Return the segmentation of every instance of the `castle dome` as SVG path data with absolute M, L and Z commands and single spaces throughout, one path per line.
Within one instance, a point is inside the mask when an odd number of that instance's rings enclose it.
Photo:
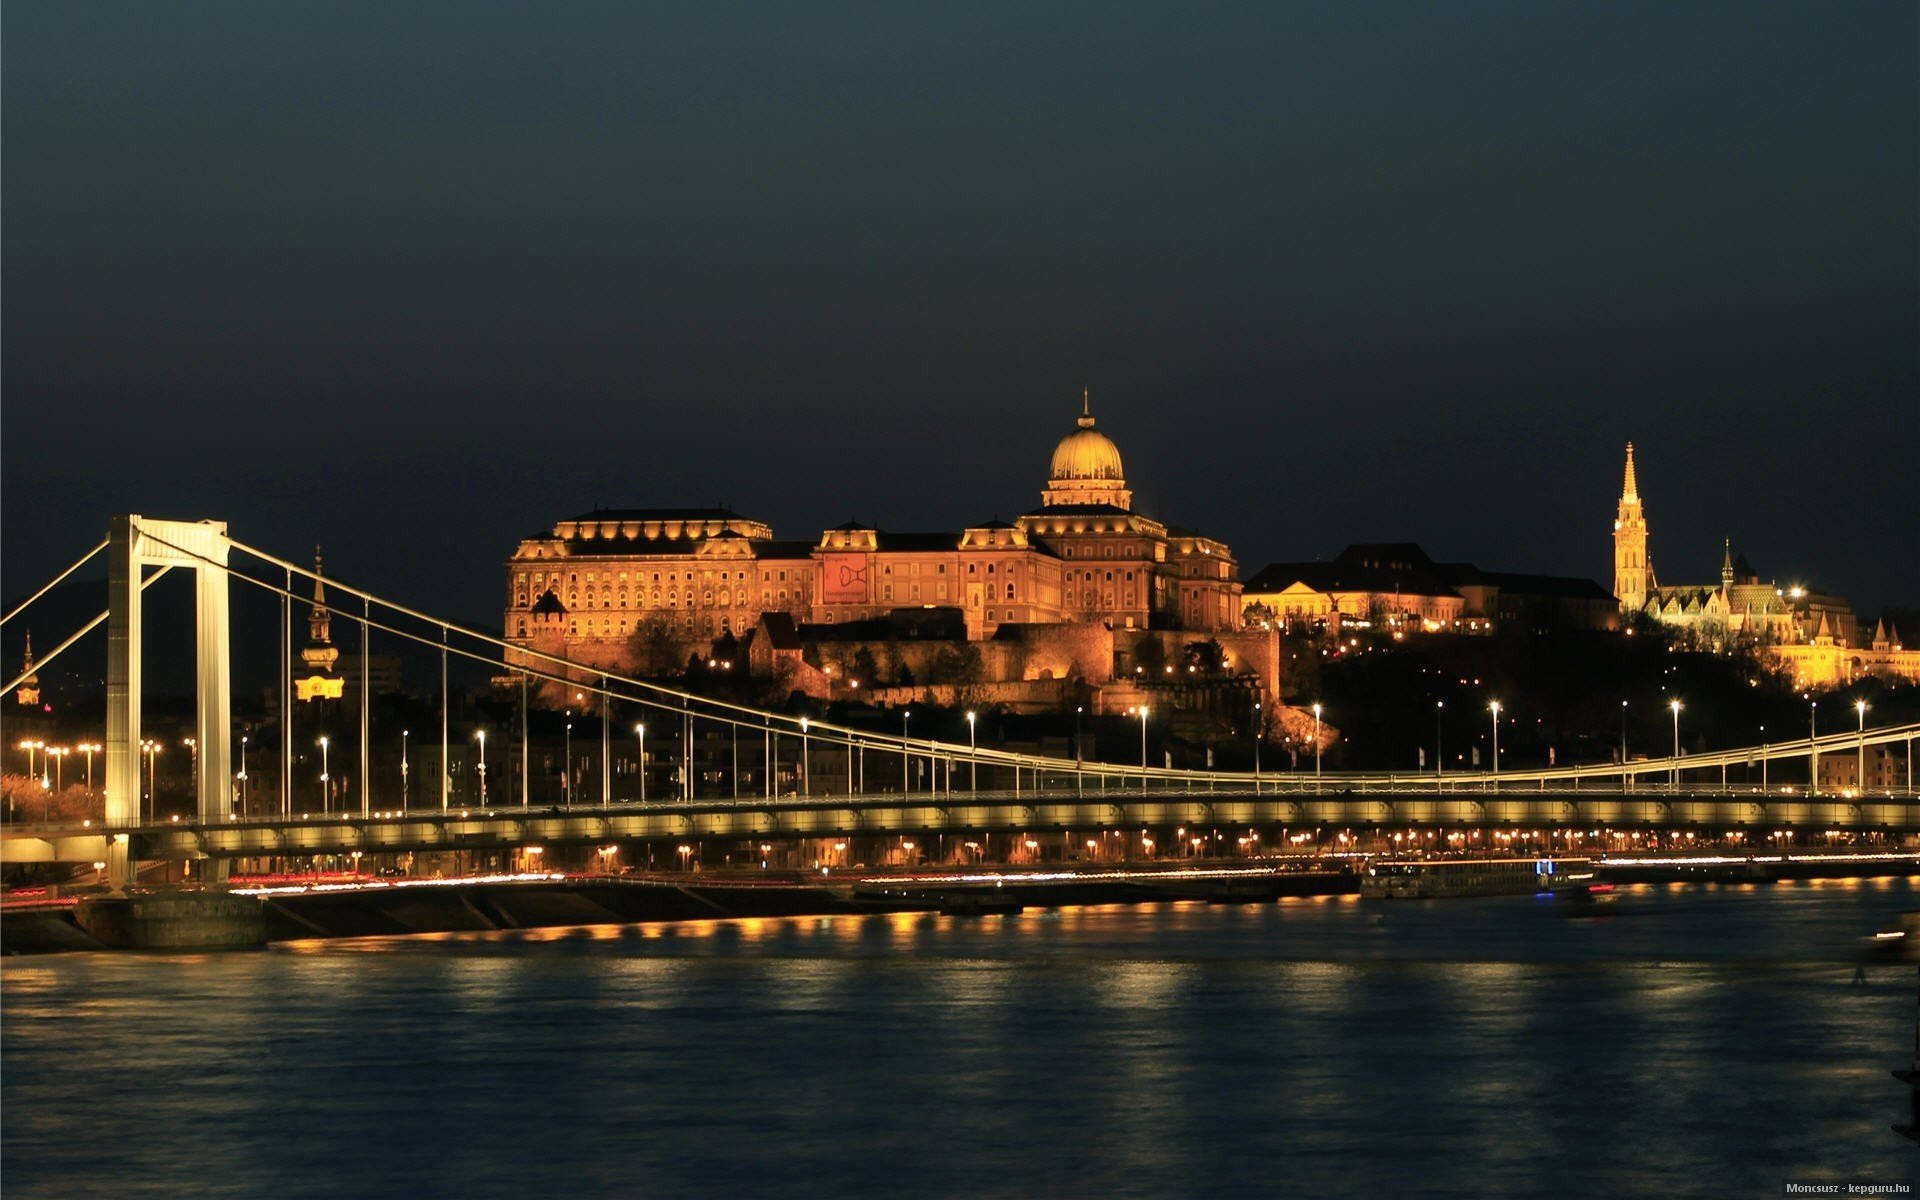
M 1077 505 L 1103 505 L 1125 509 L 1131 506 L 1131 493 L 1126 489 L 1121 455 L 1114 441 L 1096 429 L 1087 394 L 1083 392 L 1083 410 L 1077 421 L 1077 428 L 1059 441 L 1052 455 L 1049 487 L 1042 493 L 1045 506 Z
M 1117 447 L 1112 440 L 1095 428 L 1095 419 L 1091 416 L 1088 396 L 1083 394 L 1083 412 L 1077 420 L 1077 429 L 1065 437 L 1057 444 L 1052 457 L 1050 477 L 1055 480 L 1108 480 L 1121 483 L 1124 479 L 1122 460 Z
M 1057 480 L 1108 480 L 1119 481 L 1124 478 L 1121 457 L 1117 447 L 1109 437 L 1093 428 L 1093 418 L 1086 416 L 1079 419 L 1081 427 L 1061 440 L 1053 453 L 1050 477 Z

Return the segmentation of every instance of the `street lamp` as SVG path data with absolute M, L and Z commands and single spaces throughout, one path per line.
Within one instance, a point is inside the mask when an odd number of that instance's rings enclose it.
M 800 771 L 801 795 L 810 796 L 809 744 L 808 733 L 810 723 L 808 718 L 803 716 L 799 721 L 799 727 L 801 734 L 802 753 L 800 759 Z
M 1818 777 L 1818 763 L 1819 759 L 1817 741 L 1817 701 L 1809 697 L 1810 707 L 1809 742 L 1810 758 L 1808 795 L 1814 795 L 1817 789 Z
M 969 730 L 970 770 L 969 786 L 971 791 L 977 792 L 977 760 L 974 756 L 977 750 L 976 737 L 976 711 L 968 710 L 965 715 Z
M 31 778 L 38 774 L 35 765 L 35 751 L 42 747 L 43 743 L 36 740 L 23 740 L 17 744 L 17 748 L 24 750 L 28 753 L 29 761 L 29 769 L 27 774 Z
M 1316 702 L 1312 707 L 1315 722 L 1314 727 L 1315 777 L 1317 785 L 1321 777 L 1322 770 L 1321 755 L 1321 725 L 1323 710 L 1322 704 Z
M 1499 701 L 1495 700 L 1490 703 L 1492 731 L 1492 774 L 1497 778 L 1499 766 L 1498 722 L 1501 705 Z
M 402 787 L 402 811 L 408 809 L 408 781 L 410 768 L 408 753 L 410 734 L 410 730 L 403 730 L 402 739 L 402 754 L 400 768 Z
M 564 735 L 563 794 L 563 804 L 571 806 L 571 730 L 570 709 L 567 713 L 568 719 L 565 724 Z
M 638 769 L 639 779 L 639 799 L 643 804 L 646 799 L 645 722 L 635 724 L 635 731 L 638 743 L 639 763 Z
M 1676 790 L 1678 782 L 1678 763 L 1679 753 L 1678 716 L 1682 706 L 1681 702 L 1676 698 L 1671 700 L 1669 706 L 1672 714 L 1673 724 L 1673 737 L 1672 766 L 1670 774 L 1670 783 Z
M 247 810 L 247 787 L 248 775 L 246 762 L 249 739 L 247 735 L 243 735 L 241 739 L 241 756 L 240 769 L 236 777 L 240 785 L 240 810 L 243 817 Z
M 1864 699 L 1859 699 L 1855 704 L 1859 725 L 1857 749 L 1858 754 L 1856 775 L 1858 788 L 1863 795 L 1866 788 L 1866 778 L 1864 768 L 1864 714 L 1868 706 Z
M 1436 705 L 1436 779 L 1443 776 L 1443 742 L 1442 719 L 1444 711 L 1444 700 L 1437 700 Z
M 486 731 L 482 729 L 475 732 L 479 747 L 478 775 L 479 779 L 479 806 L 485 808 L 487 804 L 486 777 L 487 766 L 486 761 Z
M 156 756 L 160 748 L 158 743 L 150 739 L 143 739 L 140 749 L 147 754 L 149 760 L 148 799 L 148 817 L 157 818 L 157 767 Z
M 328 762 L 328 751 L 330 740 L 328 736 L 322 736 L 319 740 L 319 745 L 323 753 L 323 767 L 319 779 L 323 786 L 323 813 L 328 812 L 330 796 Z
M 1262 715 L 1263 705 L 1257 699 L 1253 706 L 1253 758 L 1256 793 L 1258 795 L 1261 770 Z
M 1626 787 L 1628 779 L 1627 766 L 1628 756 L 1627 733 L 1627 719 L 1628 701 L 1623 699 L 1620 705 L 1621 709 L 1620 744 L 1620 760 L 1622 767 L 1622 787 Z
M 1147 778 L 1145 773 L 1147 768 L 1147 724 L 1150 713 L 1150 706 L 1140 705 L 1138 712 L 1141 723 L 1141 759 L 1143 792 L 1147 791 Z
M 92 768 L 93 754 L 102 750 L 103 746 L 96 743 L 82 743 L 75 747 L 86 755 L 86 787 L 91 792 L 93 785 L 92 781 L 93 775 Z
M 190 785 L 197 796 L 198 788 L 197 739 L 192 737 L 183 739 L 183 744 L 189 749 L 191 758 L 190 779 Z
M 902 716 L 902 760 L 903 794 L 910 792 L 909 761 L 909 755 L 907 743 L 908 731 L 908 723 L 912 714 L 910 710 L 904 710 Z

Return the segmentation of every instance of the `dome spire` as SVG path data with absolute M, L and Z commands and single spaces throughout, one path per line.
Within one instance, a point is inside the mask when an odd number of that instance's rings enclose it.
M 1077 421 L 1078 427 L 1090 429 L 1094 427 L 1095 421 L 1090 412 L 1090 388 L 1083 387 L 1083 410 Z

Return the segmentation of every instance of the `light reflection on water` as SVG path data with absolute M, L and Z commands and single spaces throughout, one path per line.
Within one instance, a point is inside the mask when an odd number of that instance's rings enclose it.
M 1093 907 L 971 919 L 919 914 L 786 918 L 294 943 L 247 955 L 59 956 L 4 964 L 0 1161 L 8 1196 L 509 1195 L 513 1194 L 1093 1196 L 1332 1194 L 1778 1195 L 1787 1179 L 1912 1179 L 1912 1153 L 1886 1126 L 1905 1116 L 1903 1092 L 1886 1073 L 1910 1052 L 1914 999 L 1912 971 L 1882 967 L 1864 987 L 1850 984 L 1853 942 L 1917 903 L 1914 880 L 1625 889 L 1594 919 L 1533 898 L 1378 905 L 1323 897 L 1256 906 Z

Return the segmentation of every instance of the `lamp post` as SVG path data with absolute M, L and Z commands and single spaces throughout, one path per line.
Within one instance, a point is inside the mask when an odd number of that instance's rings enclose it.
M 1816 794 L 1818 779 L 1817 712 L 1817 700 L 1810 699 L 1809 747 L 1810 757 L 1808 795 Z
M 808 735 L 810 724 L 808 717 L 801 717 L 799 721 L 801 736 L 800 777 L 802 796 L 810 796 L 809 742 Z
M 1681 702 L 1677 698 L 1670 700 L 1669 706 L 1672 714 L 1673 726 L 1673 742 L 1670 777 L 1670 785 L 1677 791 L 1678 779 L 1679 739 L 1678 732 L 1678 716 L 1682 706 Z
M 54 791 L 64 790 L 63 771 L 64 759 L 71 751 L 66 747 L 49 747 L 46 752 L 54 761 Z
M 403 730 L 402 753 L 400 765 L 400 769 L 402 788 L 402 811 L 408 809 L 408 784 L 410 767 L 408 753 L 410 734 L 410 730 Z
M 183 739 L 183 743 L 190 752 L 190 785 L 196 795 L 198 791 L 197 746 L 197 739 L 192 737 Z
M 903 794 L 911 791 L 909 771 L 909 763 L 910 759 L 907 742 L 908 732 L 908 723 L 912 714 L 910 710 L 904 710 L 902 716 L 902 764 Z
M 1436 753 L 1435 757 L 1436 773 L 1436 779 L 1443 777 L 1443 732 L 1442 721 L 1444 710 L 1444 700 L 1437 700 L 1436 705 Z
M 41 742 L 34 740 L 23 740 L 17 744 L 17 748 L 27 751 L 29 761 L 29 768 L 27 773 L 30 778 L 38 774 L 35 763 L 35 751 L 42 746 Z
M 970 757 L 969 761 L 970 773 L 969 785 L 970 791 L 977 792 L 977 760 L 974 756 L 977 750 L 976 739 L 976 711 L 970 710 L 965 714 L 969 732 L 969 743 Z
M 330 795 L 328 762 L 328 751 L 330 743 L 329 737 L 323 735 L 318 742 L 323 754 L 323 762 L 322 771 L 319 777 L 323 790 L 323 814 L 329 810 Z
M 1321 725 L 1323 706 L 1319 703 L 1315 703 L 1312 707 L 1314 722 L 1315 777 L 1317 786 L 1321 778 L 1322 770 Z
M 1138 711 L 1141 723 L 1141 759 L 1143 792 L 1147 791 L 1147 724 L 1150 713 L 1149 706 L 1141 705 Z
M 565 760 L 563 764 L 563 804 L 571 807 L 571 729 L 570 710 L 567 710 L 567 719 L 564 729 L 564 752 Z
M 148 814 L 150 818 L 157 818 L 157 755 L 160 749 L 159 742 L 149 739 L 142 742 L 141 748 L 148 756 L 149 773 L 148 786 Z
M 1253 706 L 1253 757 L 1255 788 L 1258 795 L 1261 773 L 1261 745 L 1263 730 L 1262 723 L 1263 706 L 1261 702 L 1256 700 Z
M 638 745 L 639 802 L 645 803 L 646 799 L 645 722 L 635 724 L 635 729 Z
M 1622 767 L 1621 775 L 1623 788 L 1627 786 L 1629 777 L 1627 770 L 1628 753 L 1627 734 L 1627 717 L 1628 701 L 1623 699 L 1621 703 L 1621 717 L 1620 760 Z
M 1766 728 L 1763 723 L 1759 728 L 1762 741 L 1761 768 L 1762 772 L 1762 793 L 1764 794 L 1767 790 L 1768 760 L 1768 744 L 1765 739 L 1765 732 Z
M 1864 714 L 1868 706 L 1865 700 L 1856 700 L 1855 706 L 1858 719 L 1857 768 L 1856 773 L 1858 790 L 1864 794 L 1866 787 L 1866 778 L 1864 768 Z
M 92 768 L 93 754 L 102 750 L 102 744 L 90 743 L 80 743 L 76 748 L 86 755 L 86 787 L 91 792 L 93 785 L 93 773 Z
M 1496 786 L 1499 767 L 1498 721 L 1501 706 L 1498 700 L 1490 702 L 1492 737 L 1492 773 L 1495 778 Z
M 237 779 L 240 785 L 240 805 L 241 815 L 245 815 L 247 808 L 247 783 L 248 779 L 247 764 L 247 751 L 249 739 L 247 735 L 243 735 L 241 739 L 241 761 Z
M 479 806 L 483 808 L 487 807 L 487 788 L 486 731 L 482 729 L 475 732 L 479 747 L 479 760 L 477 765 L 479 780 Z

